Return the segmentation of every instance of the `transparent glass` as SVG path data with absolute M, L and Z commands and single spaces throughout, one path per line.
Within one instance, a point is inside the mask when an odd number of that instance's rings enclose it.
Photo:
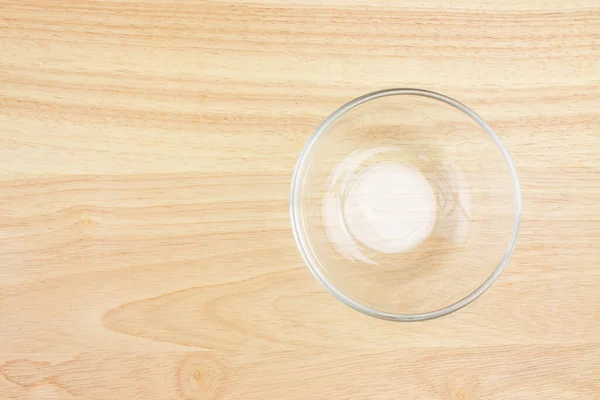
M 334 295 L 348 305 L 366 314 L 383 319 L 406 321 L 436 318 L 462 308 L 487 290 L 504 268 L 515 245 L 520 221 L 521 197 L 516 171 L 508 153 L 491 127 L 473 111 L 456 101 L 440 94 L 416 89 L 389 89 L 368 94 L 351 101 L 333 113 L 318 127 L 301 154 L 294 173 L 291 196 L 291 219 L 296 242 L 305 262 L 317 279 Z

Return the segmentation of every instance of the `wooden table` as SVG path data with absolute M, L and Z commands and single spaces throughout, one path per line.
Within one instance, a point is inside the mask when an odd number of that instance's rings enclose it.
M 488 1 L 342 0 L 291 2 L 264 0 L 244 2 L 180 0 L 0 0 L 0 399 L 600 399 L 600 5 L 597 0 Z M 314 127 L 336 107 L 361 94 L 386 87 L 416 87 L 438 91 L 467 103 L 492 124 L 513 156 L 523 185 L 524 217 L 516 253 L 499 281 L 479 300 L 453 315 L 423 323 L 391 323 L 364 316 L 341 304 L 318 285 L 303 264 L 292 237 L 288 213 L 288 195 L 294 162 Z

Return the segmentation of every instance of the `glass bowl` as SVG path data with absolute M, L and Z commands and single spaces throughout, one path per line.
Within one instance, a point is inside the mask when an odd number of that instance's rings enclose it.
M 317 279 L 336 297 L 356 310 L 378 318 L 400 321 L 426 320 L 446 315 L 467 305 L 489 288 L 504 268 L 515 245 L 520 222 L 521 194 L 515 167 L 506 149 L 490 126 L 472 110 L 457 101 L 437 93 L 415 89 L 388 89 L 364 95 L 349 102 L 330 115 L 317 129 L 301 153 L 294 172 L 291 195 L 291 219 L 296 242 L 306 264 Z

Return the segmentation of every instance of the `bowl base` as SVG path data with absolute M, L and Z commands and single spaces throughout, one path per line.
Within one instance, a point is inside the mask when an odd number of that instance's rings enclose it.
M 344 203 L 344 219 L 349 231 L 353 237 L 364 245 L 376 251 L 383 253 L 397 253 L 404 252 L 416 247 L 429 236 L 434 226 L 436 218 L 436 203 L 433 189 L 426 179 L 418 170 L 398 163 L 385 162 L 373 165 L 363 171 L 352 184 Z

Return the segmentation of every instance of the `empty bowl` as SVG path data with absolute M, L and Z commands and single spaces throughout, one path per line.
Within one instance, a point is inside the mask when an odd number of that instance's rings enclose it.
M 503 270 L 515 245 L 521 215 L 521 195 L 515 167 L 506 149 L 490 126 L 467 106 L 440 94 L 416 89 L 389 89 L 368 94 L 352 100 L 327 117 L 307 143 L 298 160 L 293 177 L 291 197 L 291 219 L 296 242 L 306 264 L 317 279 L 337 298 L 359 311 L 378 318 L 401 321 L 424 320 L 442 316 L 466 306 L 489 288 Z

